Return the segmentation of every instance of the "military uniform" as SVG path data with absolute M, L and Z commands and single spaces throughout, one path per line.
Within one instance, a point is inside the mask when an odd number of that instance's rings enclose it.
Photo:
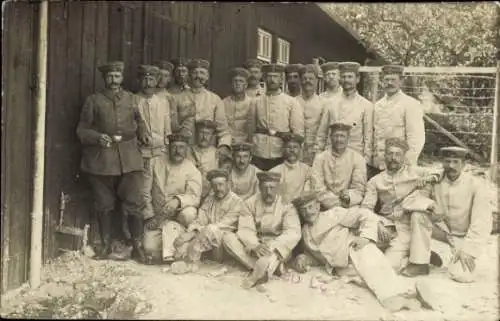
M 210 120 L 216 123 L 216 133 L 218 141 L 218 146 L 225 145 L 230 146 L 231 140 L 230 130 L 227 121 L 224 104 L 218 95 L 204 88 L 198 92 L 194 92 L 193 89 L 183 91 L 175 97 L 175 101 L 180 129 L 186 134 L 190 134 L 194 137 L 194 126 L 197 121 L 204 120 Z M 204 60 L 198 59 L 190 61 L 188 69 L 201 68 L 209 69 L 209 63 Z M 192 139 L 191 144 L 195 143 Z
M 177 84 L 175 81 L 174 83 L 169 90 L 169 91 L 174 97 L 178 94 L 185 91 L 190 88 L 188 84 L 187 83 L 183 84 Z M 174 72 L 179 68 L 187 67 L 189 60 L 181 57 L 173 59 L 172 58 L 173 70 Z
M 318 150 L 324 150 L 326 144 L 330 141 L 329 136 L 328 126 L 338 122 L 348 124 L 352 126 L 349 142 L 349 146 L 363 155 L 366 163 L 370 163 L 372 152 L 372 133 L 373 124 L 372 120 L 373 114 L 373 107 L 370 101 L 367 100 L 356 92 L 349 97 L 344 93 L 337 98 L 326 105 L 317 133 L 317 137 L 316 141 Z M 355 63 L 342 63 L 338 66 L 341 72 L 357 72 L 359 69 L 359 64 Z
M 288 260 L 294 247 L 297 245 L 301 237 L 300 230 L 300 222 L 295 208 L 290 204 L 286 204 L 280 196 L 276 196 L 274 202 L 269 206 L 264 203 L 262 199 L 262 195 L 258 193 L 246 201 L 245 211 L 239 216 L 238 229 L 236 235 L 229 235 L 225 237 L 224 244 L 228 252 L 248 269 L 253 269 L 258 259 L 250 252 L 256 249 L 259 244 L 266 244 L 271 251 L 278 255 L 279 262 L 269 262 L 269 271 L 274 272 L 281 262 Z M 258 175 L 260 181 L 272 180 L 278 183 L 281 175 L 274 173 L 260 172 Z
M 324 109 L 325 103 L 317 94 L 313 94 L 311 97 L 305 99 L 304 95 L 296 97 L 304 112 L 304 121 L 305 139 L 303 147 L 302 161 L 310 166 L 312 165 L 314 159 L 315 153 L 316 137 Z M 307 72 L 313 72 L 317 75 L 314 65 L 306 65 L 298 71 L 302 75 Z
M 258 191 L 258 184 L 257 173 L 261 172 L 258 168 L 251 164 L 250 163 L 244 172 L 240 172 L 233 167 L 230 174 L 231 190 L 239 196 L 244 200 L 245 200 L 256 194 Z M 251 153 L 252 145 L 247 143 L 243 143 L 241 144 L 234 144 L 232 147 L 232 152 L 236 153 L 240 151 Z
M 252 108 L 253 99 L 246 94 L 245 93 L 243 99 L 238 99 L 233 95 L 227 97 L 222 100 L 225 108 L 225 113 L 230 130 L 231 137 L 234 143 L 241 143 L 250 141 L 251 137 L 249 137 L 249 114 Z M 238 76 L 248 79 L 249 75 L 248 71 L 242 68 L 234 68 L 231 72 L 231 79 Z
M 168 100 L 169 104 L 170 119 L 171 123 L 171 128 L 172 132 L 176 132 L 178 130 L 177 117 L 177 112 L 175 108 L 173 108 L 174 104 L 173 100 L 173 96 L 171 92 L 170 93 L 171 87 L 170 85 L 170 87 L 162 88 L 158 88 L 157 95 L 162 96 L 163 96 Z M 156 64 L 156 66 L 161 70 L 166 70 L 170 72 L 171 74 L 173 71 L 174 67 L 172 63 L 168 61 L 161 61 Z
M 238 221 L 238 217 L 242 213 L 244 205 L 240 197 L 230 190 L 227 195 L 222 199 L 217 199 L 212 195 L 208 196 L 203 202 L 198 211 L 198 216 L 186 229 L 177 222 L 171 221 L 167 224 L 176 226 L 169 229 L 177 234 L 172 236 L 174 239 L 184 231 L 189 233 L 196 232 L 194 238 L 176 248 L 178 253 L 177 256 L 186 256 L 188 261 L 195 262 L 200 261 L 202 253 L 211 251 L 212 257 L 218 260 L 222 259 L 223 249 L 222 245 L 225 235 L 236 232 Z M 228 180 L 228 173 L 222 170 L 216 169 L 207 173 L 207 180 L 211 180 L 217 177 L 224 177 Z
M 173 256 L 173 244 L 174 240 L 169 237 L 173 233 L 166 228 L 169 219 L 176 221 L 187 227 L 196 217 L 197 213 L 197 207 L 199 206 L 202 192 L 202 180 L 201 173 L 191 161 L 186 159 L 177 164 L 166 158 L 163 175 L 157 182 L 163 182 L 164 186 L 158 186 L 158 184 L 153 184 L 153 194 L 160 196 L 153 199 L 153 207 L 156 214 L 160 216 L 167 216 L 167 221 L 162 223 L 158 229 L 154 230 L 146 230 L 144 237 L 144 246 L 147 252 L 157 259 L 161 257 L 166 258 Z M 174 213 L 166 213 L 165 209 L 166 203 L 173 198 L 176 198 L 179 202 L 179 206 Z M 181 141 L 187 143 L 187 138 L 178 134 L 174 134 L 169 137 L 169 144 Z M 160 190 L 164 192 L 156 194 Z
M 285 159 L 285 162 L 269 170 L 271 172 L 279 173 L 281 175 L 279 193 L 282 198 L 284 203 L 288 203 L 295 198 L 310 190 L 311 189 L 312 171 L 310 166 L 298 160 L 296 162 L 292 163 Z M 302 144 L 304 140 L 301 136 L 295 135 L 286 135 L 284 141 L 285 145 L 290 141 L 294 141 L 300 144 Z
M 370 165 L 380 170 L 385 169 L 384 156 L 385 140 L 390 137 L 395 137 L 400 138 L 406 141 L 409 147 L 407 157 L 409 164 L 416 164 L 425 142 L 425 132 L 423 116 L 423 109 L 418 101 L 400 91 L 390 97 L 386 95 L 375 103 L 373 117 L 373 159 Z M 403 74 L 403 67 L 397 66 L 385 66 L 382 70 L 383 73 L 398 74 Z
M 339 86 L 333 91 L 327 89 L 319 95 L 322 100 L 326 103 L 330 101 L 331 100 L 338 98 L 343 91 L 341 86 Z M 323 64 L 322 63 L 321 68 L 324 76 L 328 71 L 333 70 L 338 70 L 340 65 L 336 62 L 327 62 Z
M 142 190 L 142 195 L 144 196 L 146 205 L 144 212 L 144 218 L 147 219 L 154 216 L 152 204 L 152 199 L 153 195 L 151 194 L 153 181 L 162 176 L 160 171 L 163 171 L 164 159 L 166 155 L 168 143 L 168 137 L 171 133 L 170 110 L 169 102 L 165 96 L 158 95 L 147 95 L 143 93 L 138 93 L 139 109 L 141 115 L 145 121 L 148 131 L 151 135 L 151 144 L 141 146 L 141 151 L 144 161 L 144 184 Z M 151 74 L 155 77 L 159 77 L 159 68 L 152 66 L 142 65 L 139 69 L 139 75 Z
M 283 142 L 279 135 L 281 133 L 288 133 L 290 132 L 304 136 L 304 129 L 303 110 L 297 100 L 281 92 L 275 95 L 267 94 L 261 97 L 256 98 L 254 107 L 250 115 L 250 124 L 253 135 L 252 140 L 255 147 L 253 158 L 253 164 L 263 170 L 267 170 L 283 162 L 282 146 Z M 265 65 L 263 68 L 264 72 L 283 72 L 283 67 L 278 65 Z
M 143 143 L 147 133 L 146 126 L 138 108 L 138 100 L 135 95 L 122 89 L 116 92 L 105 89 L 87 97 L 81 113 L 77 129 L 77 134 L 83 146 L 81 170 L 89 174 L 89 181 L 92 188 L 94 199 L 94 206 L 97 214 L 105 255 L 109 254 L 110 248 L 110 231 L 111 227 L 110 214 L 114 209 L 116 198 L 120 199 L 124 214 L 134 220 L 132 236 L 139 243 L 142 230 L 142 212 L 144 208 L 144 202 L 141 196 L 143 161 L 139 146 L 139 138 Z M 114 62 L 98 67 L 104 76 L 109 72 L 114 71 L 123 72 L 124 64 L 120 62 Z M 99 145 L 102 134 L 108 134 L 114 141 L 105 147 Z

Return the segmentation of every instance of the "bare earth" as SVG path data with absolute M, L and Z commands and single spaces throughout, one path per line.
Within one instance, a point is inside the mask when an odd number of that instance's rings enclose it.
M 129 315 L 108 311 L 117 309 L 111 307 L 100 311 L 100 317 L 109 318 L 132 317 L 142 319 L 300 319 L 355 320 L 499 320 L 498 287 L 498 235 L 491 235 L 483 259 L 478 262 L 478 281 L 473 284 L 462 284 L 454 282 L 447 278 L 445 268 L 434 268 L 427 278 L 436 294 L 437 310 L 422 309 L 415 311 L 402 311 L 391 314 L 383 309 L 370 291 L 340 278 L 325 284 L 319 283 L 311 285 L 311 277 L 327 276 L 321 269 L 315 269 L 297 278 L 298 274 L 290 272 L 294 279 L 277 278 L 270 281 L 262 287 L 245 290 L 239 286 L 246 272 L 234 266 L 227 266 L 227 272 L 216 277 L 210 273 L 221 272 L 224 266 L 213 262 L 206 263 L 195 273 L 174 276 L 165 266 L 145 266 L 132 262 L 95 261 L 76 253 L 67 253 L 45 269 L 44 282 L 40 288 L 35 290 L 24 289 L 19 293 L 5 299 L 2 305 L 2 316 L 35 316 L 32 311 L 36 305 L 31 303 L 50 297 L 67 297 L 73 304 L 72 308 L 56 307 L 67 317 L 84 317 L 75 305 L 85 306 L 83 292 L 91 290 L 92 295 L 102 297 L 110 292 L 119 297 L 132 296 L 136 299 Z M 443 257 L 447 252 L 447 248 L 438 242 L 433 245 Z

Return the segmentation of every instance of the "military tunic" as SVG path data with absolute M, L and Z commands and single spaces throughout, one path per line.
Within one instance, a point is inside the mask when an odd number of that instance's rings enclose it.
M 336 91 L 332 92 L 327 90 L 319 94 L 319 96 L 325 103 L 329 101 L 329 100 L 338 99 L 343 92 L 343 91 L 342 87 L 338 87 Z
M 271 169 L 270 172 L 276 172 L 281 174 L 281 178 L 280 182 L 279 191 L 284 203 L 290 203 L 293 199 L 310 190 L 311 188 L 312 172 L 311 167 L 302 162 L 290 163 L 286 161 L 285 162 Z
M 318 150 L 324 150 L 326 145 L 329 140 L 329 126 L 335 123 L 343 123 L 353 126 L 350 131 L 349 146 L 360 153 L 365 157 L 365 163 L 369 163 L 372 157 L 373 117 L 373 108 L 372 103 L 360 95 L 356 92 L 352 97 L 347 97 L 343 94 L 339 95 L 338 99 L 332 100 L 326 105 L 317 133 L 316 141 Z
M 180 129 L 187 133 L 191 134 L 193 138 L 192 143 L 194 142 L 195 124 L 197 121 L 204 120 L 210 120 L 215 122 L 216 128 L 216 133 L 218 141 L 218 146 L 224 145 L 231 146 L 231 138 L 230 131 L 225 113 L 225 108 L 223 103 L 219 96 L 212 92 L 206 89 L 202 89 L 200 92 L 196 93 L 192 90 L 185 90 L 175 96 L 174 102 L 175 101 Z
M 301 96 L 296 98 L 301 105 L 304 111 L 304 125 L 305 135 L 304 139 L 302 160 L 307 164 L 311 166 L 315 155 L 314 150 L 316 143 L 316 137 L 318 129 L 325 106 L 324 102 L 318 95 L 314 94 L 313 96 L 306 100 Z
M 257 157 L 268 159 L 279 158 L 283 156 L 282 146 L 284 141 L 278 137 L 269 135 L 269 131 L 282 132 L 290 132 L 304 136 L 304 116 L 302 108 L 296 99 L 281 92 L 279 94 L 273 95 L 264 95 L 256 98 L 254 107 L 249 115 L 250 119 L 249 123 L 253 134 L 252 140 L 255 147 L 253 155 Z
M 252 107 L 253 99 L 246 94 L 242 101 L 235 100 L 233 96 L 229 96 L 223 99 L 227 121 L 231 132 L 231 136 L 233 140 L 233 143 L 241 143 L 250 141 L 249 132 L 250 128 L 248 123 L 249 119 L 249 114 Z
M 373 146 L 373 159 L 371 165 L 382 170 L 385 169 L 384 154 L 385 144 L 385 140 L 390 137 L 396 137 L 404 140 L 408 143 L 409 149 L 407 153 L 407 160 L 412 164 L 416 164 L 425 142 L 425 132 L 423 116 L 423 109 L 418 101 L 400 91 L 391 97 L 385 96 L 375 103 L 374 109 L 373 124 L 374 135 Z
M 246 93 L 249 97 L 253 98 L 265 95 L 265 89 L 261 86 L 260 85 L 255 88 L 247 88 Z
M 211 146 L 204 148 L 202 148 L 196 145 L 190 148 L 189 147 L 188 157 L 195 165 L 201 173 L 203 182 L 202 186 L 202 199 L 208 195 L 210 191 L 210 184 L 206 176 L 209 171 L 218 168 L 218 163 L 217 150 L 215 147 Z
M 271 251 L 276 250 L 284 261 L 290 256 L 293 249 L 298 243 L 301 237 L 301 229 L 298 215 L 293 205 L 284 203 L 281 197 L 277 196 L 273 204 L 269 206 L 265 205 L 262 200 L 262 196 L 258 193 L 246 201 L 245 201 L 247 212 L 242 214 L 239 219 L 237 235 L 241 241 L 248 250 L 253 250 L 261 243 L 267 244 Z
M 158 90 L 157 95 L 165 97 L 168 101 L 169 107 L 169 113 L 171 130 L 172 132 L 176 132 L 179 128 L 177 117 L 177 111 L 175 107 L 174 96 L 170 91 L 164 88 L 162 88 Z
M 116 94 L 106 90 L 100 91 L 88 97 L 83 107 L 77 129 L 77 134 L 83 145 L 83 152 L 81 164 L 81 169 L 85 172 L 96 175 L 113 175 L 117 176 L 134 171 L 142 171 L 143 167 L 142 155 L 138 147 L 138 137 L 144 137 L 147 132 L 145 123 L 139 112 L 137 96 L 122 89 Z M 101 134 L 107 134 L 111 137 L 118 135 L 122 136 L 122 141 L 113 143 L 109 148 L 100 147 L 99 142 Z
M 363 157 L 357 151 L 347 148 L 343 154 L 339 155 L 335 153 L 329 148 L 316 156 L 312 167 L 313 183 L 313 189 L 319 193 L 319 200 L 322 204 L 328 201 L 334 201 L 335 206 L 340 206 L 339 194 L 342 190 L 346 190 L 350 197 L 350 206 L 359 205 L 364 197 L 367 176 L 366 171 L 366 166 Z
M 244 200 L 245 200 L 256 194 L 258 191 L 258 184 L 257 173 L 262 170 L 259 169 L 250 163 L 244 173 L 238 173 L 234 168 L 231 172 L 230 178 L 231 186 L 231 190 L 239 196 Z

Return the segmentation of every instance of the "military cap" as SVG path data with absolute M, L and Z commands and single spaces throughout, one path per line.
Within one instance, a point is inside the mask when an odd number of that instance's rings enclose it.
M 385 74 L 397 74 L 402 75 L 404 72 L 404 67 L 400 65 L 386 65 L 381 68 L 382 73 Z
M 300 196 L 292 200 L 292 204 L 298 209 L 299 209 L 303 206 L 308 204 L 313 201 L 317 199 L 318 193 L 314 191 L 309 191 L 311 192 L 307 192 Z
M 280 173 L 272 172 L 268 172 L 264 171 L 262 172 L 258 172 L 256 175 L 260 183 L 261 182 L 271 182 L 269 181 L 275 182 L 279 182 L 281 179 L 281 175 Z
M 207 60 L 201 59 L 193 59 L 189 61 L 187 65 L 188 69 L 193 70 L 191 69 L 199 68 L 203 68 L 207 70 L 209 70 L 210 66 L 210 64 Z
M 177 68 L 182 66 L 187 67 L 189 60 L 185 58 L 181 57 L 179 57 L 171 60 L 172 64 L 173 64 L 174 68 Z
M 385 140 L 385 147 L 387 148 L 392 146 L 400 148 L 404 150 L 405 152 L 409 150 L 409 147 L 406 141 L 402 139 L 396 137 L 392 137 Z
M 292 141 L 302 144 L 304 140 L 304 137 L 298 134 L 292 133 L 283 133 L 282 135 L 281 133 L 281 138 L 282 138 L 285 144 Z
M 124 70 L 124 62 L 120 61 L 111 61 L 113 62 L 109 62 L 98 67 L 99 71 L 100 71 L 104 74 L 114 71 L 117 72 L 123 72 Z
M 243 65 L 244 68 L 249 69 L 254 67 L 261 68 L 262 68 L 263 64 L 260 60 L 253 58 L 248 58 Z
M 245 69 L 240 67 L 236 67 L 236 68 L 231 69 L 230 73 L 230 77 L 231 79 L 237 76 L 244 77 L 242 78 L 248 79 L 250 75 L 250 73 Z
M 145 76 L 150 75 L 156 77 L 159 75 L 160 71 L 160 70 L 157 66 L 147 65 L 140 65 L 138 68 L 138 75 L 141 76 Z
M 211 181 L 213 179 L 219 177 L 223 177 L 227 180 L 229 177 L 229 175 L 227 171 L 222 169 L 214 169 L 209 171 L 208 171 L 206 175 L 207 180 Z
M 282 65 L 276 64 L 267 64 L 262 66 L 262 72 L 265 73 L 282 73 L 284 72 L 284 68 Z
M 318 76 L 318 72 L 317 67 L 313 64 L 305 64 L 307 65 L 303 65 L 299 70 L 299 74 L 302 75 L 306 73 L 311 72 Z
M 440 155 L 443 157 L 449 157 L 464 158 L 469 155 L 469 151 L 468 149 L 456 146 L 451 146 L 449 147 L 444 147 L 440 149 Z
M 168 140 L 170 142 L 168 143 L 179 142 L 189 143 L 190 140 L 188 136 L 183 134 L 179 132 L 172 134 L 168 136 Z
M 285 73 L 292 73 L 296 72 L 298 73 L 300 69 L 303 65 L 301 64 L 288 64 L 285 68 Z
M 334 123 L 329 126 L 331 132 L 338 131 L 350 131 L 352 128 L 352 126 L 348 124 L 342 123 Z
M 231 146 L 232 152 L 245 151 L 252 151 L 252 149 L 253 145 L 249 143 L 240 143 L 238 144 L 234 144 Z
M 326 62 L 320 66 L 324 74 L 325 72 L 332 70 L 338 70 L 339 68 L 339 64 L 336 62 Z
M 339 71 L 342 72 L 358 72 L 360 67 L 360 64 L 356 62 L 343 62 L 339 63 Z
M 200 120 L 195 123 L 195 126 L 197 129 L 202 128 L 206 128 L 215 129 L 216 127 L 215 122 L 211 120 L 207 119 L 203 120 Z
M 159 69 L 163 70 L 167 70 L 171 72 L 173 71 L 174 65 L 170 62 L 165 60 L 161 60 L 163 61 L 160 61 L 155 64 Z

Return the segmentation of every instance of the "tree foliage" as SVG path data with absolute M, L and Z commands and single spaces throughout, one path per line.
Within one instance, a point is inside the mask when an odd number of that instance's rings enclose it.
M 469 2 L 465 3 L 443 3 L 423 4 L 401 3 L 339 3 L 330 5 L 336 14 L 352 26 L 361 36 L 363 41 L 383 57 L 391 62 L 409 66 L 495 66 L 496 40 L 498 36 L 499 23 L 497 19 L 496 6 L 493 2 Z

